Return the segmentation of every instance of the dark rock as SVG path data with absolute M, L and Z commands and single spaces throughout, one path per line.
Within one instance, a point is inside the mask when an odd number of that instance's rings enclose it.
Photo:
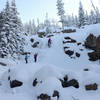
M 100 35 L 99 35 L 96 40 L 96 51 L 100 51 Z
M 71 43 L 76 43 L 77 41 L 73 39 L 71 39 Z
M 61 82 L 63 88 L 69 87 L 72 86 L 76 88 L 79 88 L 79 84 L 77 80 L 75 79 L 74 79 L 67 81 L 60 79 L 59 79 Z
M 82 44 L 83 43 L 77 43 L 78 46 Z
M 83 49 L 80 49 L 80 51 L 83 51 Z
M 90 34 L 86 39 L 85 43 L 85 47 L 91 49 L 95 50 L 96 46 L 96 37 L 92 34 Z
M 55 35 L 48 35 L 47 38 L 49 38 Z
M 76 53 L 76 56 L 79 57 L 80 57 L 80 55 L 77 51 Z
M 90 62 L 91 61 L 95 61 L 100 59 L 100 52 L 91 52 L 89 53 L 88 54 Z
M 68 39 L 72 39 L 69 37 L 65 37 L 63 38 L 67 40 Z
M 65 80 L 63 81 L 68 81 L 68 76 L 66 74 L 63 79 Z
M 32 46 L 33 48 L 37 48 L 39 43 L 40 42 L 35 42 Z
M 5 66 L 6 66 L 8 65 L 2 62 L 0 62 L 0 65 Z
M 66 47 L 68 46 L 64 47 L 64 51 L 69 48 L 71 47 Z
M 71 56 L 74 54 L 74 51 L 68 50 L 64 52 L 68 55 Z
M 98 84 L 96 83 L 93 84 L 85 85 L 85 89 L 88 90 L 97 90 L 98 88 Z
M 85 68 L 84 71 L 89 71 L 89 69 L 87 68 Z
M 8 76 L 8 81 L 10 81 L 10 76 Z
M 42 38 L 46 36 L 45 34 L 47 33 L 44 32 L 39 32 L 37 33 L 40 38 Z
M 59 99 L 59 92 L 56 90 L 54 90 L 52 97 L 57 97 L 57 100 Z
M 79 88 L 79 84 L 77 80 L 75 79 L 73 79 L 67 82 L 67 87 L 72 86 L 76 88 Z
M 37 84 L 38 82 L 36 77 L 35 80 L 34 79 L 33 83 L 34 88 Z
M 12 80 L 14 81 L 10 81 L 10 87 L 12 88 L 19 87 L 23 85 L 23 82 L 16 80 Z
M 67 41 L 63 41 L 63 44 L 70 43 L 76 43 L 77 41 L 73 39 L 71 39 Z
M 34 40 L 32 37 L 30 40 L 33 44 Z
M 51 100 L 51 97 L 47 94 L 42 94 L 44 93 L 40 94 L 41 95 L 36 98 L 39 100 Z
M 76 29 L 66 29 L 61 32 L 63 33 L 71 33 L 76 32 Z

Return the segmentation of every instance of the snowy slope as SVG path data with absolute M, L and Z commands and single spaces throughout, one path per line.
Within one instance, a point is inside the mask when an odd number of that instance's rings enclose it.
M 36 100 L 36 97 L 40 95 L 41 93 L 45 93 L 49 95 L 50 96 L 52 96 L 54 90 L 55 90 L 59 91 L 60 95 L 60 96 L 59 100 L 98 100 L 100 97 L 100 83 L 99 79 L 100 75 L 100 70 L 99 63 L 98 61 L 94 62 L 90 62 L 88 59 L 88 55 L 87 54 L 90 50 L 85 49 L 83 45 L 84 41 L 89 34 L 92 33 L 97 36 L 100 35 L 100 24 L 96 24 L 98 25 L 93 25 L 87 26 L 86 25 L 84 29 L 75 29 L 77 30 L 75 33 L 65 34 L 62 33 L 58 34 L 55 33 L 51 38 L 52 40 L 52 44 L 51 48 L 48 48 L 47 44 L 48 38 L 44 37 L 45 38 L 40 38 L 36 35 L 37 36 L 26 37 L 26 43 L 25 50 L 26 52 L 30 52 L 29 57 L 29 63 L 25 65 L 24 56 L 21 57 L 23 58 L 19 61 L 12 61 L 3 59 L 5 60 L 0 59 L 3 63 L 3 61 L 7 63 L 7 67 L 0 66 L 0 98 L 2 98 L 2 100 Z M 61 79 L 66 75 L 68 75 L 68 80 L 75 79 L 79 82 L 79 88 L 77 89 L 71 86 L 72 87 L 63 88 L 60 81 L 59 82 L 60 77 Z M 21 87 L 17 87 L 13 89 L 10 88 L 10 81 L 9 83 L 8 78 L 9 74 L 11 77 L 11 80 L 19 80 L 23 82 L 23 84 Z M 85 85 L 88 84 L 92 84 L 97 82 L 98 86 L 98 90 L 94 91 L 86 91 L 85 89 Z M 64 49 L 65 46 L 70 47 L 65 50 L 71 50 L 75 53 L 71 56 L 75 58 L 76 59 L 70 59 L 72 58 L 65 54 Z M 65 37 L 69 37 L 77 41 L 76 43 L 69 43 L 63 44 L 63 41 L 67 41 L 63 38 Z M 37 40 L 39 43 L 38 47 L 33 49 L 32 45 L 33 45 L 30 40 L 32 37 L 36 43 Z M 38 83 L 36 87 L 32 87 L 33 82 L 37 77 Z M 38 52 L 38 58 L 36 63 L 34 63 L 34 54 Z M 80 57 L 78 59 L 75 54 L 76 52 L 80 53 Z M 89 69 L 89 71 L 84 71 L 85 68 Z M 79 42 L 83 43 L 81 45 L 77 45 L 77 43 L 81 43 Z M 57 100 L 57 99 L 52 97 L 52 100 Z M 7 73 L 10 68 L 11 72 Z M 83 51 L 79 50 L 83 48 Z

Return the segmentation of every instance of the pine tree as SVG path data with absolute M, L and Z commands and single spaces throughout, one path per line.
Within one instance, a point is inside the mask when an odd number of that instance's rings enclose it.
M 5 8 L 2 12 L 2 16 L 1 14 L 2 20 L 0 21 L 4 21 L 3 22 L 0 29 L 0 35 L 1 39 L 0 46 L 0 56 L 3 57 L 8 55 L 9 53 L 8 47 L 9 48 L 11 48 L 7 45 L 9 45 L 9 40 L 10 42 L 9 37 L 11 31 L 10 30 L 11 26 L 11 22 L 10 18 L 11 18 L 10 12 L 10 8 L 8 0 L 6 3 L 6 7 Z
M 23 30 L 21 21 L 18 16 L 17 8 L 16 7 L 15 0 L 13 0 L 11 4 L 11 14 L 12 18 L 11 16 L 12 25 L 11 29 L 13 33 L 12 35 L 13 41 L 12 39 L 13 45 L 13 55 L 14 53 L 18 55 L 18 56 L 23 53 L 24 49 L 23 50 L 24 43 L 23 34 Z
M 91 10 L 89 19 L 89 23 L 92 24 L 96 24 L 96 16 L 93 10 Z
M 58 14 L 60 17 L 60 22 L 62 23 L 62 27 L 64 27 L 64 13 L 65 15 L 64 6 L 64 2 L 63 4 L 62 0 L 57 0 L 57 4 Z
M 11 7 L 10 8 L 9 3 L 7 0 L 6 5 L 6 6 L 4 10 L 3 11 L 3 15 L 4 21 L 2 26 L 1 31 L 0 33 L 2 38 L 1 39 L 0 47 L 1 47 L 0 51 L 2 52 L 1 55 L 9 56 L 7 55 L 9 55 L 13 57 L 16 57 L 17 54 L 18 58 L 20 54 L 23 53 L 23 47 L 24 41 L 23 43 L 24 39 L 22 37 L 23 33 L 22 35 L 22 25 L 19 18 L 18 19 L 18 15 L 16 7 L 15 0 L 13 0 L 12 3 Z
M 85 24 L 85 20 L 83 7 L 81 1 L 79 4 L 79 27 L 86 25 Z

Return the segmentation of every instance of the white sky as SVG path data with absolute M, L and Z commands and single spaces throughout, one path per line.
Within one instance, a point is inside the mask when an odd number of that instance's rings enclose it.
M 24 23 L 30 20 L 31 19 L 35 19 L 36 22 L 37 18 L 39 18 L 41 22 L 45 19 L 46 12 L 48 13 L 49 17 L 49 18 L 53 18 L 58 19 L 59 17 L 57 16 L 57 12 L 56 1 L 58 0 L 16 0 L 16 3 L 18 11 L 20 14 L 20 16 L 23 22 Z M 70 15 L 73 13 L 75 15 L 79 14 L 78 13 L 79 3 L 80 0 L 64 0 L 62 1 L 66 4 L 64 6 L 66 14 L 67 16 L 67 14 Z M 89 12 L 91 8 L 91 5 L 90 0 L 81 0 L 83 5 L 83 8 Z M 4 7 L 6 0 L 0 0 L 0 11 L 3 7 L 4 9 Z M 99 7 L 100 10 L 100 0 L 92 0 L 95 5 L 95 6 Z M 11 1 L 13 0 L 8 0 Z

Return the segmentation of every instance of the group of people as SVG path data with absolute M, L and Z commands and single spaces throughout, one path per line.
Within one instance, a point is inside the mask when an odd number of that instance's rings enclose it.
M 34 62 L 38 61 L 37 60 L 38 53 L 35 53 L 34 56 Z M 26 65 L 28 62 L 28 58 L 29 58 L 28 54 L 25 55 L 25 59 Z
M 25 59 L 26 65 L 28 63 L 28 59 L 29 57 L 27 53 L 26 52 Z M 37 59 L 38 53 L 35 53 L 34 56 L 34 62 L 37 62 Z M 50 49 L 51 45 L 51 38 L 49 38 L 48 41 L 48 46 Z

